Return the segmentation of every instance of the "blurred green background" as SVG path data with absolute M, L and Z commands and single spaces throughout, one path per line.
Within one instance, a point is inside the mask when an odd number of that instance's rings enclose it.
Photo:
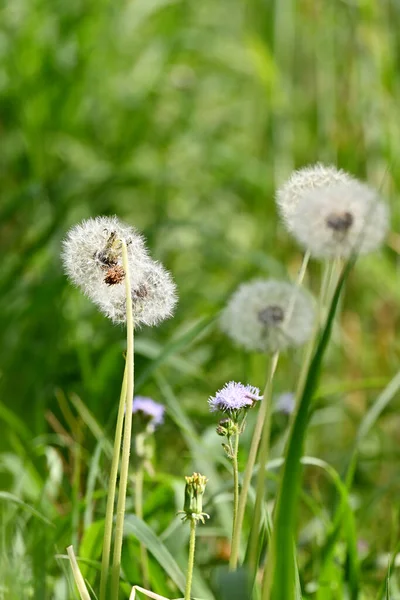
M 125 0 L 114 3 L 104 0 L 15 0 L 0 3 L 0 241 L 1 253 L 0 302 L 0 482 L 1 486 L 58 521 L 56 540 L 47 538 L 46 563 L 56 579 L 54 542 L 62 553 L 70 537 L 80 538 L 79 509 L 71 510 L 85 489 L 87 460 L 95 446 L 95 438 L 78 418 L 82 459 L 78 476 L 67 448 L 59 448 L 59 439 L 72 433 L 66 410 L 71 394 L 77 394 L 106 431 L 112 434 L 123 366 L 124 330 L 109 323 L 64 277 L 60 260 L 61 242 L 68 228 L 84 218 L 113 213 L 145 233 L 152 254 L 170 269 L 178 285 L 180 300 L 175 317 L 156 329 L 142 329 L 137 335 L 136 362 L 137 390 L 165 403 L 166 388 L 172 392 L 199 434 L 207 435 L 214 453 L 221 453 L 205 400 L 230 378 L 263 386 L 265 358 L 241 353 L 217 330 L 214 318 L 233 289 L 242 281 L 256 276 L 295 277 L 302 255 L 277 218 L 273 192 L 294 168 L 319 161 L 338 165 L 381 189 L 393 208 L 392 230 L 383 252 L 361 260 L 351 278 L 321 384 L 321 398 L 309 436 L 309 452 L 332 463 L 341 473 L 362 415 L 376 394 L 398 369 L 400 350 L 397 334 L 400 318 L 399 252 L 400 122 L 400 4 L 395 0 L 253 0 L 249 1 Z M 357 472 L 354 499 L 360 535 L 374 557 L 389 551 L 397 517 L 393 504 L 400 493 L 398 400 L 393 402 L 367 441 Z M 189 450 L 176 418 L 169 417 L 157 436 L 159 471 L 175 481 L 192 470 Z M 294 389 L 300 353 L 283 358 L 277 377 L 276 394 Z M 19 511 L 4 516 L 3 563 L 11 574 L 15 566 L 7 551 L 11 542 L 15 551 L 15 530 L 10 524 Z M 154 528 L 166 527 L 174 514 L 175 503 L 169 482 L 163 493 L 172 511 L 154 518 Z M 61 592 L 47 592 L 43 575 L 42 587 L 33 587 L 36 598 L 63 598 Z M 312 264 L 306 283 L 316 290 L 321 266 Z M 46 544 L 34 532 L 28 551 Z M 329 491 L 321 487 L 316 496 L 323 506 Z M 206 554 L 205 563 L 218 554 L 213 543 Z M 372 588 L 382 574 L 372 568 Z M 311 476 L 306 485 L 318 488 L 318 478 Z

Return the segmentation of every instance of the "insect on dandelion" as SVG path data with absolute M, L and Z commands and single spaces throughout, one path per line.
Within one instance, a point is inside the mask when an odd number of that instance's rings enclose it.
M 142 236 L 132 227 L 121 222 L 115 217 L 98 217 L 94 219 L 89 219 L 73 227 L 68 233 L 63 245 L 63 252 L 62 256 L 65 270 L 71 281 L 89 297 L 108 318 L 117 323 L 126 322 L 126 306 L 125 273 L 122 263 L 122 242 L 126 243 L 130 278 L 133 315 L 136 326 L 140 324 L 153 325 L 171 316 L 177 301 L 175 285 L 170 275 L 161 264 L 150 258 Z
M 311 335 L 314 318 L 313 304 L 309 295 L 295 284 L 272 280 L 257 280 L 241 285 L 231 298 L 222 313 L 220 321 L 221 329 L 235 342 L 247 350 L 274 353 L 289 347 L 301 345 L 307 341 Z

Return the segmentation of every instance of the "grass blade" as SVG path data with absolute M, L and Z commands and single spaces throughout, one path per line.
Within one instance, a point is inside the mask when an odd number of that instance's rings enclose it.
M 321 334 L 308 372 L 296 415 L 293 421 L 287 447 L 284 469 L 279 489 L 274 519 L 274 525 L 270 556 L 265 572 L 262 596 L 262 600 L 294 600 L 295 595 L 295 573 L 293 555 L 293 535 L 296 523 L 296 511 L 300 487 L 301 467 L 301 458 L 309 417 L 309 411 L 317 386 L 322 362 L 331 334 L 334 318 L 344 284 L 353 265 L 354 259 L 351 259 L 343 270 L 336 287 L 330 307 L 325 326 Z
M 74 578 L 76 584 L 81 598 L 81 600 L 91 600 L 89 593 L 82 575 L 74 553 L 72 545 L 67 548 L 67 552 L 69 557 Z
M 134 515 L 132 514 L 126 516 L 124 529 L 125 535 L 134 535 L 147 549 L 150 552 L 181 591 L 185 590 L 185 577 L 183 573 L 173 557 L 167 548 L 146 523 Z

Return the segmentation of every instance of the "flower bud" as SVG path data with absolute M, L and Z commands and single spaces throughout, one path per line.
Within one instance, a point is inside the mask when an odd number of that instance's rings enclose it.
M 202 509 L 202 502 L 207 480 L 205 476 L 194 472 L 193 475 L 185 477 L 186 481 L 185 491 L 185 495 L 183 511 L 178 511 L 184 514 L 183 520 L 201 520 L 204 524 L 204 517 L 210 518 Z
M 219 436 L 226 437 L 230 437 L 235 434 L 237 433 L 237 427 L 234 422 L 230 419 L 229 418 L 225 418 L 220 420 L 218 425 L 216 428 L 216 432 Z

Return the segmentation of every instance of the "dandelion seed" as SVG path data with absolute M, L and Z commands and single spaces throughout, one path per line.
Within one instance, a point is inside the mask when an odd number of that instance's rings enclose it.
M 311 191 L 300 198 L 291 217 L 290 228 L 293 234 L 302 246 L 309 250 L 312 256 L 319 258 L 341 257 L 346 259 L 353 251 L 364 254 L 374 251 L 383 243 L 389 225 L 389 213 L 387 205 L 381 200 L 375 190 L 360 182 L 354 180 L 346 183 L 340 183 Z
M 252 407 L 257 401 L 262 399 L 259 389 L 249 385 L 245 385 L 231 381 L 225 385 L 222 389 L 217 392 L 215 396 L 210 397 L 208 401 L 211 413 L 219 411 L 224 412 L 236 413 L 244 409 Z
M 177 301 L 176 288 L 169 273 L 158 262 L 151 260 L 142 237 L 135 229 L 121 222 L 115 217 L 97 217 L 78 224 L 69 231 L 63 245 L 63 252 L 62 256 L 65 270 L 71 281 L 83 291 L 100 309 L 108 317 L 116 323 L 126 322 L 126 306 L 125 273 L 122 263 L 122 241 L 126 243 L 127 249 L 133 308 L 133 316 L 136 324 L 154 325 L 172 315 L 173 310 Z
M 333 166 L 325 166 L 320 163 L 314 165 L 305 167 L 293 172 L 289 179 L 277 190 L 276 199 L 281 214 L 290 228 L 291 218 L 297 206 L 299 199 L 313 190 L 317 190 L 332 185 L 351 182 L 353 178 L 343 170 L 339 170 Z
M 134 413 L 140 413 L 147 419 L 149 419 L 149 425 L 154 428 L 155 428 L 162 424 L 164 420 L 165 407 L 161 404 L 156 402 L 152 399 L 148 397 L 140 396 L 135 396 L 133 400 L 132 411 Z
M 142 265 L 143 271 L 141 280 L 132 284 L 132 298 L 133 318 L 136 325 L 144 324 L 149 326 L 153 326 L 171 316 L 177 302 L 176 287 L 169 272 L 158 262 L 149 260 L 146 264 Z M 117 288 L 114 293 L 115 285 L 111 288 L 103 289 L 96 301 L 101 311 L 113 321 L 117 323 L 124 322 L 126 317 L 126 305 L 125 296 L 120 294 Z
M 221 329 L 237 344 L 250 351 L 274 352 L 305 343 L 311 334 L 314 320 L 314 310 L 310 296 L 297 286 L 289 283 L 272 280 L 257 280 L 241 285 L 231 298 L 222 313 L 220 321 Z

